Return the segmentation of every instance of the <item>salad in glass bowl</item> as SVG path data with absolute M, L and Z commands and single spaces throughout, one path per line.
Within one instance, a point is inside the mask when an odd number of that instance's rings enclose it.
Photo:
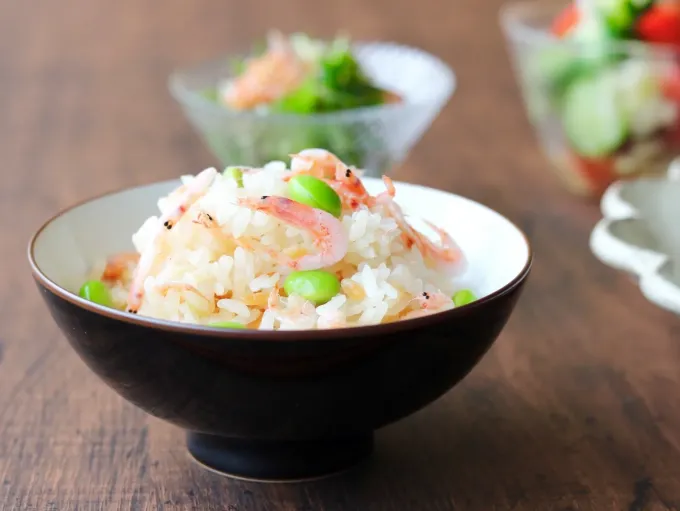
M 234 75 L 224 80 L 214 88 L 208 88 L 204 93 L 211 99 L 230 109 L 239 111 L 256 109 L 261 112 L 301 114 L 332 112 L 401 102 L 399 94 L 380 88 L 365 73 L 351 51 L 349 40 L 345 38 L 337 38 L 329 42 L 313 40 L 302 34 L 294 34 L 288 38 L 276 31 L 270 33 L 264 51 L 255 50 L 252 56 L 233 59 Z
M 452 70 L 439 59 L 421 50 L 391 43 L 352 43 L 348 38 L 338 37 L 329 41 L 314 39 L 300 32 L 287 36 L 272 30 L 264 44 L 247 54 L 203 63 L 192 69 L 177 71 L 170 77 L 169 88 L 190 121 L 222 163 L 260 166 L 269 161 L 287 161 L 291 155 L 310 147 L 326 149 L 351 165 L 365 169 L 368 175 L 379 175 L 403 159 L 428 128 L 453 92 L 456 82 Z
M 640 176 L 663 173 L 672 159 L 680 153 L 680 4 L 650 0 L 590 0 L 558 6 L 529 3 L 515 3 L 502 10 L 502 24 L 510 45 L 513 61 L 529 116 L 542 146 L 553 166 L 568 187 L 579 194 L 598 198 L 612 181 Z

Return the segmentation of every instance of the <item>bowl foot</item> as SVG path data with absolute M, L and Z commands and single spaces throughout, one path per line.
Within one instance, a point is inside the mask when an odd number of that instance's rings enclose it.
M 373 433 L 340 438 L 311 440 L 288 441 L 229 438 L 206 434 L 190 432 L 187 435 L 187 444 L 190 455 L 203 467 L 229 477 L 270 482 L 285 482 L 315 479 L 332 475 L 350 468 L 369 456 L 373 449 Z

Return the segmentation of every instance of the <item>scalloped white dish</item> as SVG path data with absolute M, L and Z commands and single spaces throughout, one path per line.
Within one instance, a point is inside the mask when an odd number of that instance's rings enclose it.
M 650 302 L 680 315 L 680 160 L 674 160 L 670 166 L 666 177 L 640 179 L 616 182 L 607 189 L 601 200 L 601 209 L 603 216 L 591 233 L 590 246 L 593 253 L 603 263 L 611 267 L 628 272 L 637 277 L 640 290 Z

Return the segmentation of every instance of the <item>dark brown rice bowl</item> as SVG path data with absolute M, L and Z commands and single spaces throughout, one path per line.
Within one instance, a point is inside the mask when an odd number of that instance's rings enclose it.
M 420 318 L 386 324 L 329 330 L 285 331 L 229 330 L 157 320 L 114 310 L 83 300 L 76 293 L 91 265 L 107 255 L 131 249 L 131 235 L 145 219 L 155 213 L 156 201 L 179 184 L 173 180 L 107 194 L 69 208 L 46 222 L 31 239 L 28 255 L 35 281 L 56 323 L 85 363 L 119 395 L 151 414 L 187 430 L 189 450 L 193 457 L 209 468 L 240 477 L 268 480 L 304 479 L 336 472 L 364 459 L 371 451 L 373 431 L 419 410 L 447 392 L 473 368 L 496 339 L 511 314 L 531 268 L 532 254 L 528 240 L 519 228 L 498 213 L 474 201 L 445 192 L 405 183 L 396 183 L 399 200 L 407 213 L 435 221 L 452 234 L 462 247 L 470 263 L 460 282 L 481 297 L 472 304 Z M 379 180 L 363 179 L 372 193 L 382 190 Z

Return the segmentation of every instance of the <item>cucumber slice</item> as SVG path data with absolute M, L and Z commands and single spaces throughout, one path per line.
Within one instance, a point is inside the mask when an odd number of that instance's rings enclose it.
M 582 63 L 571 47 L 563 46 L 555 46 L 542 49 L 537 53 L 534 63 L 532 74 L 538 82 L 546 84 L 552 94 L 560 94 L 573 78 L 577 77 L 580 73 L 582 68 Z
M 583 77 L 573 83 L 566 92 L 563 99 L 562 122 L 566 135 L 577 152 L 583 156 L 595 158 L 604 156 L 613 152 L 623 144 L 629 133 L 629 123 L 619 101 L 616 74 L 610 71 Z
M 562 101 L 563 96 L 573 82 L 585 76 L 591 76 L 596 73 L 605 71 L 618 60 L 618 56 L 601 43 L 594 42 L 585 44 L 578 48 L 563 45 L 545 48 L 538 52 L 531 64 L 529 79 L 543 88 L 549 97 L 550 102 L 558 108 Z

